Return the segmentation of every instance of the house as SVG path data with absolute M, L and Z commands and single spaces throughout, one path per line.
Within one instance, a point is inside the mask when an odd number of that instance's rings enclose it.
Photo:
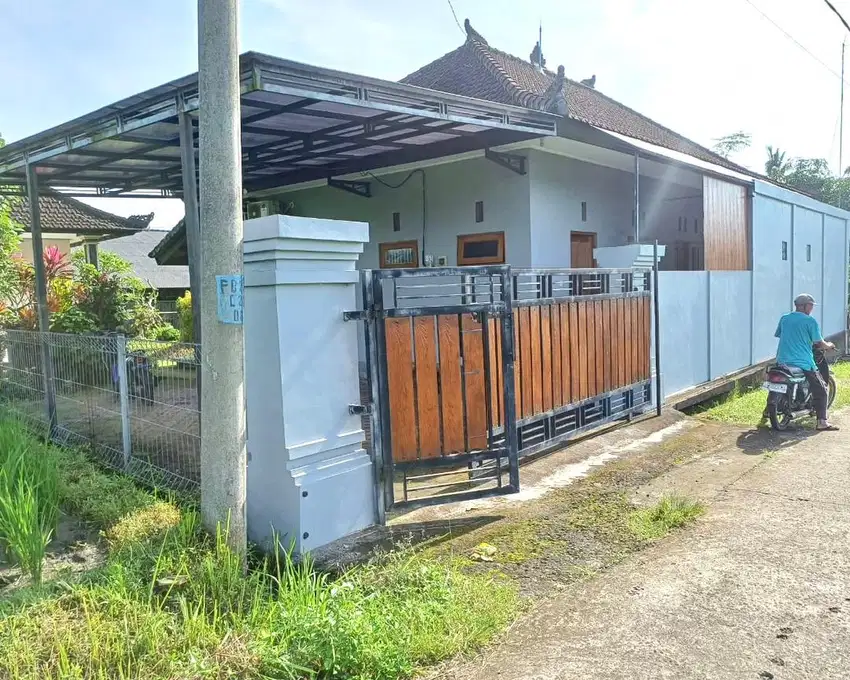
M 464 44 L 401 80 L 405 84 L 563 115 L 555 135 L 397 166 L 249 192 L 247 202 L 273 213 L 284 203 L 293 215 L 366 221 L 370 226 L 370 241 L 358 265 L 363 268 L 506 263 L 522 267 L 566 267 L 625 266 L 635 264 L 638 250 L 629 246 L 657 243 L 665 254 L 660 262 L 661 348 L 664 393 L 668 396 L 766 360 L 775 353 L 774 324 L 798 291 L 807 290 L 823 301 L 815 311 L 826 335 L 843 341 L 846 323 L 848 232 L 848 213 L 770 182 L 605 95 L 594 78 L 582 84 L 566 78 L 563 67 L 547 71 L 537 48 L 534 63 L 495 49 L 467 21 Z M 185 263 L 185 236 L 179 224 L 150 254 L 162 263 Z
M 661 367 L 666 395 L 763 361 L 775 352 L 775 319 L 788 308 L 795 291 L 806 290 L 822 300 L 815 313 L 829 337 L 846 329 L 847 213 L 779 185 L 722 157 L 604 94 L 604 76 L 579 82 L 566 78 L 565 68 L 547 69 L 539 46 L 528 60 L 503 53 L 466 22 L 466 40 L 458 47 L 395 84 L 253 53 L 241 55 L 242 182 L 248 216 L 285 210 L 289 215 L 363 221 L 370 225 L 370 240 L 357 266 L 375 268 L 508 263 L 517 267 L 604 267 L 636 264 L 657 241 L 663 252 L 659 290 Z M 50 187 L 65 181 L 106 193 L 195 191 L 195 175 L 182 166 L 193 150 L 198 78 L 194 73 L 0 149 L 0 180 L 11 185 L 25 182 L 27 159 L 38 157 L 39 181 Z M 185 230 L 181 223 L 151 251 L 159 264 L 187 264 Z M 88 165 L 77 151 L 82 148 L 105 159 Z
M 55 191 L 43 191 L 39 200 L 42 228 L 42 236 L 45 248 L 56 247 L 63 255 L 70 256 L 73 247 L 84 247 L 88 258 L 96 258 L 97 243 L 105 240 L 135 233 L 147 228 L 153 217 L 153 213 L 125 218 L 113 214 L 90 206 L 78 200 Z M 23 227 L 20 255 L 28 262 L 32 263 L 32 244 L 30 232 L 30 213 L 29 198 L 17 198 L 12 202 L 10 215 L 12 220 Z

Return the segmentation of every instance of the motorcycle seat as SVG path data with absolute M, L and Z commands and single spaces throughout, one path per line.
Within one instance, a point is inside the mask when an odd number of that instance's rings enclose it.
M 779 364 L 775 364 L 768 367 L 768 371 L 780 371 L 788 374 L 792 376 L 804 376 L 804 371 L 797 367 Z

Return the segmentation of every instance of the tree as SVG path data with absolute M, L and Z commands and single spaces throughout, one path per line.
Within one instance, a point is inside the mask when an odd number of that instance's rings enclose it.
M 765 162 L 765 174 L 770 178 L 776 181 L 782 182 L 787 174 L 790 170 L 791 164 L 786 158 L 786 153 L 769 145 L 765 148 L 768 156 Z
M 17 267 L 14 257 L 19 251 L 22 228 L 11 220 L 10 213 L 12 205 L 11 201 L 16 199 L 6 197 L 0 194 L 0 308 L 2 308 L 12 290 L 17 277 Z M 5 145 L 5 141 L 0 134 L 0 149 Z
M 751 134 L 742 131 L 738 131 L 714 140 L 713 150 L 718 154 L 728 159 L 732 154 L 737 153 L 747 148 L 751 145 Z

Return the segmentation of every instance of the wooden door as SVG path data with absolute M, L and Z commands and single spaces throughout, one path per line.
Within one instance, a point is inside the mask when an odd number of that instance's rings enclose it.
M 592 268 L 596 267 L 593 253 L 596 246 L 596 234 L 585 232 L 571 232 L 571 268 Z

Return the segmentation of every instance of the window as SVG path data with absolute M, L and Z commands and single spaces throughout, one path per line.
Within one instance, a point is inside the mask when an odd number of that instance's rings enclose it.
M 399 232 L 401 227 L 400 222 L 400 212 L 392 212 L 392 218 L 393 232 Z
M 581 219 L 582 223 L 587 221 L 587 203 L 582 201 L 581 206 Z
M 783 261 L 787 261 L 788 259 L 788 242 L 786 241 L 782 241 L 781 246 L 781 257 Z
M 810 244 L 807 244 L 806 249 L 806 258 L 807 262 L 811 262 L 812 256 L 812 248 Z
M 484 220 L 484 206 L 483 201 L 475 201 L 475 223 L 482 223 Z
M 418 253 L 418 243 L 415 239 L 408 241 L 404 241 L 384 243 L 379 244 L 379 260 L 381 268 L 415 268 L 419 266 Z
M 459 266 L 468 265 L 503 264 L 505 260 L 504 232 L 494 232 L 478 234 L 459 235 L 457 242 L 457 262 Z

